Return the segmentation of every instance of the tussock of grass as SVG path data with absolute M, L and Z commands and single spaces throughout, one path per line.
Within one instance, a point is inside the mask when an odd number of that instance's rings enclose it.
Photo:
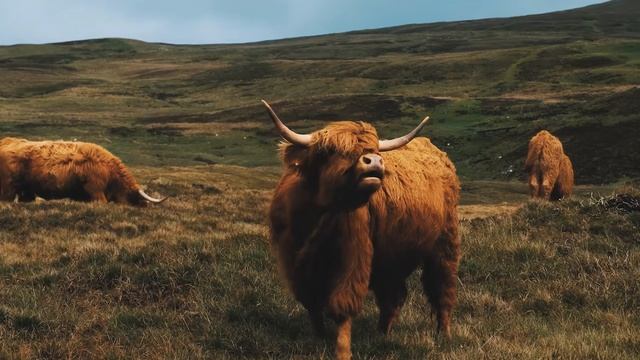
M 598 206 L 604 209 L 613 209 L 618 211 L 627 213 L 640 211 L 640 191 L 632 187 L 627 187 L 622 189 L 622 191 L 606 196 L 594 196 L 593 194 L 585 201 L 584 206 Z
M 153 189 L 176 196 L 160 206 L 143 209 L 62 201 L 32 204 L 0 204 L 0 321 L 0 357 L 106 358 L 117 357 L 196 358 L 331 358 L 334 341 L 314 337 L 305 313 L 282 286 L 267 243 L 266 206 L 276 177 L 262 171 L 231 167 L 211 166 L 197 168 L 173 168 L 169 170 L 136 169 L 137 175 Z M 354 326 L 354 350 L 359 358 L 393 359 L 416 358 L 510 358 L 573 357 L 629 358 L 640 354 L 639 286 L 640 268 L 640 224 L 635 213 L 621 212 L 591 200 L 587 195 L 573 200 L 550 204 L 531 200 L 514 213 L 463 222 L 463 259 L 460 270 L 459 303 L 454 316 L 453 338 L 449 343 L 438 340 L 416 275 L 410 279 L 410 295 L 392 335 L 384 339 L 376 331 L 377 312 L 371 296 Z

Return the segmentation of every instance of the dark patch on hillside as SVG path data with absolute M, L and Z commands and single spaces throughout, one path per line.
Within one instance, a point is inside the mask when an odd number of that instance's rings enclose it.
M 101 39 L 97 39 L 77 41 L 73 41 L 53 44 L 59 47 L 65 47 L 74 52 L 79 56 L 83 58 L 119 57 L 136 55 L 139 48 L 149 46 L 147 43 L 134 40 L 114 38 L 105 38 Z
M 607 114 L 612 115 L 640 115 L 640 87 L 635 87 L 620 93 L 613 94 L 607 97 L 593 101 L 586 106 L 583 112 L 586 115 L 590 114 L 605 115 Z
M 68 81 L 39 83 L 32 83 L 26 82 L 12 89 L 10 88 L 0 88 L 0 97 L 11 98 L 26 98 L 30 97 L 48 95 L 56 92 L 81 86 L 87 86 L 102 83 L 98 80 L 70 80 Z
M 540 100 L 517 99 L 505 98 L 483 98 L 479 100 L 479 107 L 478 112 L 483 115 L 492 116 L 499 116 L 516 121 L 520 124 L 526 124 L 533 120 L 553 118 L 574 113 L 578 109 L 584 105 L 580 102 L 568 101 L 553 103 L 547 103 Z
M 611 125 L 604 125 L 596 123 L 583 125 L 578 127 L 566 127 L 558 130 L 554 133 L 562 140 L 566 152 L 573 162 L 576 181 L 580 183 L 606 183 L 615 181 L 622 177 L 640 177 L 640 169 L 637 158 L 637 149 L 640 149 L 640 132 L 639 119 L 638 119 Z
M 37 54 L 26 56 L 15 57 L 3 59 L 0 59 L 0 67 L 4 69 L 21 70 L 26 70 L 33 69 L 63 71 L 63 70 L 70 71 L 74 71 L 76 68 L 69 66 L 63 66 L 70 64 L 79 58 L 78 56 L 71 54 L 66 53 L 62 54 Z
M 620 82 L 624 83 L 626 79 L 617 73 L 607 72 L 607 69 L 603 72 L 595 72 L 599 69 L 611 67 L 626 63 L 626 59 L 622 56 L 608 55 L 592 55 L 587 52 L 588 50 L 561 46 L 563 47 L 553 47 L 542 50 L 536 54 L 534 58 L 526 60 L 519 64 L 515 74 L 518 79 L 522 81 L 539 81 L 543 80 L 552 81 L 558 79 L 558 73 L 565 77 L 574 73 L 577 81 L 585 83 L 613 83 Z
M 284 101 L 275 104 L 281 109 L 282 116 L 292 120 L 303 119 L 308 119 L 328 121 L 343 120 L 360 120 L 374 123 L 382 121 L 387 121 L 404 117 L 412 117 L 416 115 L 411 111 L 405 111 L 402 105 L 419 106 L 427 109 L 433 108 L 447 101 L 428 97 L 412 97 L 372 95 L 354 95 L 350 96 L 341 96 L 303 99 L 296 101 Z
M 374 123 L 376 122 L 415 116 L 412 111 L 402 109 L 405 105 L 411 107 L 419 106 L 426 109 L 430 109 L 446 102 L 445 100 L 428 97 L 413 97 L 373 95 L 354 95 L 350 96 L 317 97 L 301 98 L 293 100 L 270 102 L 274 109 L 284 121 L 311 120 L 331 121 L 338 120 L 360 120 Z M 186 114 L 165 116 L 155 116 L 137 120 L 141 124 L 158 123 L 238 122 L 263 119 L 268 122 L 268 117 L 263 105 L 256 99 L 256 105 L 225 110 L 213 113 Z
M 192 77 L 195 84 L 200 85 L 209 85 L 234 81 L 253 81 L 269 77 L 273 75 L 272 67 L 269 63 L 263 62 L 245 62 L 247 63 L 234 64 L 221 69 L 212 70 L 200 73 Z

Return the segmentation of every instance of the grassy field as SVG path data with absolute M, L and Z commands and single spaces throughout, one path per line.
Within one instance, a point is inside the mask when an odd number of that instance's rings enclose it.
M 304 311 L 283 288 L 267 244 L 266 208 L 277 174 L 269 169 L 217 165 L 195 167 L 137 168 L 135 174 L 154 191 L 174 196 L 166 203 L 145 209 L 64 201 L 0 205 L 0 358 L 247 358 L 270 359 L 331 358 L 333 341 L 314 337 Z M 377 315 L 371 296 L 354 326 L 354 353 L 362 359 L 453 358 L 632 358 L 640 355 L 640 282 L 640 213 L 623 213 L 607 207 L 598 193 L 609 189 L 586 189 L 573 200 L 555 204 L 523 201 L 518 184 L 466 184 L 481 202 L 468 198 L 461 210 L 480 205 L 484 211 L 463 221 L 463 258 L 460 269 L 459 302 L 453 321 L 453 338 L 449 343 L 436 340 L 426 301 L 419 290 L 418 273 L 411 278 L 411 294 L 391 337 L 384 338 L 375 331 Z M 504 201 L 520 209 L 503 212 Z M 497 215 L 487 213 L 493 204 Z
M 0 55 L 0 136 L 19 136 L 34 139 L 75 139 L 99 143 L 121 157 L 152 193 L 172 196 L 165 204 L 142 209 L 64 201 L 0 204 L 0 359 L 63 358 L 194 358 L 321 359 L 333 356 L 333 338 L 315 339 L 305 313 L 281 284 L 268 244 L 267 205 L 280 172 L 276 148 L 279 139 L 258 100 L 265 97 L 290 126 L 299 131 L 313 131 L 332 119 L 370 120 L 386 139 L 404 133 L 428 113 L 433 119 L 422 132 L 451 156 L 462 179 L 461 219 L 464 252 L 459 275 L 459 304 L 454 313 L 452 341 L 437 340 L 416 273 L 410 280 L 411 294 L 393 334 L 386 338 L 375 332 L 377 315 L 372 297 L 354 326 L 353 349 L 356 359 L 475 358 L 640 358 L 640 213 L 615 209 L 613 193 L 638 195 L 640 169 L 640 49 L 640 2 L 618 0 L 565 12 L 514 18 L 417 25 L 248 44 L 190 46 L 146 43 L 127 39 L 99 39 L 55 44 L 1 46 Z M 553 205 L 529 200 L 522 172 L 528 138 L 543 127 L 559 135 L 576 168 L 576 197 Z

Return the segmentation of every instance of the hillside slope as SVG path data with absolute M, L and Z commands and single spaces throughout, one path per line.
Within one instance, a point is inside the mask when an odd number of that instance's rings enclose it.
M 324 121 L 340 119 L 366 120 L 375 123 L 383 137 L 392 137 L 412 127 L 424 114 L 431 114 L 433 120 L 423 132 L 452 156 L 462 176 L 473 179 L 507 179 L 520 177 L 528 139 L 538 130 L 546 127 L 560 136 L 575 164 L 578 183 L 612 182 L 623 177 L 640 177 L 640 154 L 628 150 L 640 148 L 638 101 L 640 90 L 640 5 L 636 1 L 618 0 L 574 10 L 522 17 L 407 26 L 248 44 L 187 46 L 147 43 L 124 39 L 102 39 L 42 45 L 0 46 L 0 130 L 3 135 L 16 135 L 34 138 L 76 138 L 101 143 L 131 163 L 143 165 L 183 165 L 221 162 L 248 166 L 277 164 L 274 148 L 278 139 L 258 102 L 262 98 L 272 101 L 277 112 L 301 132 L 319 128 Z

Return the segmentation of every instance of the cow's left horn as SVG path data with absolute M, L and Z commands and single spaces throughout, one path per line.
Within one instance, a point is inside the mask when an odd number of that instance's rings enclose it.
M 153 203 L 161 203 L 167 199 L 169 197 L 165 197 L 161 199 L 154 198 L 147 194 L 141 189 L 138 190 L 138 191 L 141 196 L 146 200 Z
M 409 133 L 403 136 L 389 140 L 379 140 L 379 151 L 383 152 L 384 151 L 388 151 L 396 149 L 401 147 L 409 143 L 421 130 L 429 119 L 429 115 L 427 117 L 423 119 L 421 123 L 414 129 Z
M 308 146 L 311 142 L 312 135 L 308 134 L 299 134 L 293 131 L 286 126 L 279 118 L 268 103 L 264 100 L 261 101 L 266 107 L 271 118 L 274 124 L 282 137 L 293 144 L 304 146 Z

